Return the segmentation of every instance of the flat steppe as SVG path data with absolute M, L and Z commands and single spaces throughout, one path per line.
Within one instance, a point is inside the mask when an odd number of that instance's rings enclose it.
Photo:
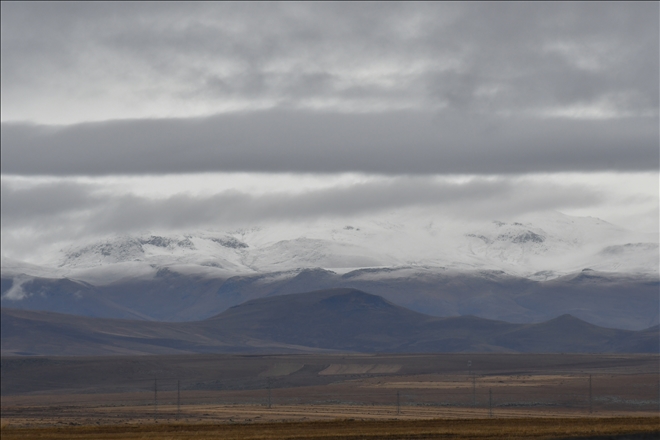
M 657 439 L 660 432 L 658 426 L 659 418 L 652 417 L 598 418 L 514 418 L 407 420 L 364 420 L 346 419 L 327 421 L 287 422 L 243 424 L 149 424 L 125 426 L 92 426 L 29 428 L 2 427 L 2 439 L 81 439 L 90 440 L 113 439 L 238 439 L 269 439 L 273 440 L 294 439 L 355 439 L 484 439 L 539 439 L 646 440 Z
M 503 354 L 494 354 L 404 354 L 205 355 L 69 357 L 3 357 L 1 365 L 2 383 L 2 438 L 359 438 L 497 438 L 558 438 L 625 435 L 629 438 L 658 438 L 659 355 Z

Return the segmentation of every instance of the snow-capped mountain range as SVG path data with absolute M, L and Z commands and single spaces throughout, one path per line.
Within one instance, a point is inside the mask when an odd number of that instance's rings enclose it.
M 597 325 L 638 330 L 659 324 L 658 266 L 659 262 L 658 234 L 635 233 L 595 218 L 582 218 L 553 213 L 542 216 L 464 224 L 450 219 L 400 218 L 394 215 L 385 218 L 260 226 L 229 230 L 170 233 L 149 232 L 127 236 L 115 236 L 69 246 L 35 264 L 2 258 L 2 306 L 91 316 L 171 321 L 187 321 L 207 318 L 251 299 L 339 287 L 355 288 L 384 297 L 391 302 L 419 312 L 437 316 L 471 315 L 520 323 L 540 322 L 568 313 Z
M 434 267 L 457 270 L 496 270 L 533 279 L 547 279 L 588 268 L 601 271 L 612 272 L 657 274 L 659 262 L 658 235 L 634 233 L 596 218 L 573 217 L 557 213 L 551 213 L 544 216 L 512 222 L 495 221 L 466 225 L 433 220 L 397 221 L 391 218 L 377 220 L 366 219 L 349 223 L 329 222 L 301 225 L 275 225 L 223 231 L 200 231 L 178 234 L 147 233 L 138 235 L 110 237 L 89 243 L 70 246 L 37 267 L 3 259 L 3 273 L 21 273 L 38 276 L 48 275 L 68 276 L 94 283 L 138 273 L 154 273 L 160 267 L 178 268 L 185 272 L 249 274 L 292 270 L 302 268 L 322 268 L 340 272 L 372 267 Z

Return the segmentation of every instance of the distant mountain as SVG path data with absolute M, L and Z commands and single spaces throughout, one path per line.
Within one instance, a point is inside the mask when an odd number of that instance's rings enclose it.
M 142 268 L 178 265 L 194 266 L 212 271 L 239 274 L 270 273 L 312 267 L 344 271 L 372 267 L 400 267 L 405 266 L 438 267 L 460 270 L 501 270 L 517 276 L 532 277 L 540 271 L 547 275 L 571 273 L 586 267 L 601 271 L 628 273 L 657 273 L 659 261 L 658 250 L 658 234 L 635 233 L 595 218 L 566 216 L 555 211 L 516 221 L 496 221 L 464 224 L 450 219 L 398 217 L 394 214 L 377 218 L 366 218 L 349 225 L 341 222 L 314 222 L 306 224 L 277 224 L 224 231 L 194 231 L 178 234 L 145 234 L 109 237 L 66 247 L 56 254 L 44 256 L 44 265 L 65 276 L 93 282 L 108 272 L 100 269 L 123 263 L 124 272 L 130 265 Z M 40 277 L 43 273 L 29 273 L 38 268 L 3 259 L 3 272 L 19 272 Z
M 27 277 L 2 278 L 2 307 L 49 311 L 95 317 L 168 321 L 188 321 L 204 319 L 252 299 L 331 288 L 354 288 L 380 295 L 393 303 L 421 313 L 437 316 L 452 316 L 471 315 L 517 323 L 538 323 L 563 314 L 570 314 L 593 324 L 610 327 L 638 330 L 658 324 L 658 312 L 660 308 L 659 283 L 656 277 L 601 272 L 586 270 L 545 281 L 532 280 L 498 271 L 461 271 L 413 267 L 360 269 L 342 274 L 318 268 L 236 276 L 213 276 L 206 274 L 180 272 L 175 268 L 160 268 L 152 277 L 130 277 L 100 286 L 77 280 Z
M 33 312 L 2 308 L 1 343 L 2 354 L 75 355 L 202 353 L 339 351 L 344 352 L 638 352 L 658 353 L 658 328 L 641 331 L 618 330 L 595 326 L 570 316 L 564 316 L 539 324 L 516 324 L 467 316 L 450 318 L 440 318 L 422 314 L 395 305 L 380 297 L 353 289 L 332 289 L 306 293 L 285 295 L 248 301 L 207 320 L 187 323 L 171 323 L 108 319 L 97 319 L 45 312 Z
M 660 311 L 658 266 L 660 262 L 657 234 L 637 234 L 595 218 L 569 216 L 554 212 L 517 221 L 458 224 L 447 219 L 399 218 L 394 215 L 358 220 L 352 223 L 333 222 L 241 228 L 229 231 L 199 231 L 177 234 L 149 233 L 101 239 L 69 246 L 57 254 L 44 257 L 46 264 L 34 265 L 2 257 L 2 307 L 69 313 L 85 316 L 168 321 L 190 321 L 204 319 L 243 302 L 257 298 L 322 289 L 348 287 L 371 292 L 412 310 L 435 316 L 455 316 L 470 315 L 519 323 L 541 322 L 567 313 L 593 324 L 635 330 L 659 324 Z

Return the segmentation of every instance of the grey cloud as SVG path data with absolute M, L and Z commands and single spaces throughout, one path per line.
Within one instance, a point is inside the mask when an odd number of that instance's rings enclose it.
M 70 182 L 60 182 L 24 187 L 18 187 L 3 181 L 1 187 L 1 197 L 0 201 L 3 224 L 21 224 L 34 218 L 51 217 L 90 208 L 104 202 L 92 194 L 97 187 L 93 185 L 86 185 Z
M 161 229 L 182 229 L 218 225 L 251 224 L 274 221 L 294 221 L 327 217 L 350 217 L 412 207 L 439 207 L 445 213 L 471 218 L 504 215 L 509 216 L 532 211 L 591 205 L 600 202 L 604 196 L 579 186 L 542 185 L 529 183 L 518 185 L 514 179 L 474 179 L 462 184 L 442 182 L 429 177 L 399 177 L 340 187 L 311 191 L 300 194 L 275 193 L 257 196 L 237 191 L 227 191 L 205 197 L 180 194 L 160 199 L 154 199 L 119 193 L 99 193 L 94 185 L 69 183 L 67 187 L 59 184 L 44 184 L 25 189 L 16 188 L 9 184 L 3 186 L 2 212 L 3 234 L 11 235 L 13 230 L 32 227 L 36 233 L 55 230 L 60 238 L 81 234 L 123 233 L 154 228 Z M 43 204 L 45 194 L 49 199 L 49 203 Z
M 400 106 L 433 107 L 441 104 L 465 112 L 524 111 L 548 106 L 593 104 L 608 98 L 620 110 L 638 114 L 658 112 L 659 41 L 658 4 L 653 2 L 625 3 L 350 3 L 198 3 L 190 4 L 168 3 L 2 3 L 2 92 L 14 98 L 2 98 L 5 112 L 46 92 L 64 88 L 74 95 L 90 94 L 107 100 L 118 99 L 109 85 L 118 84 L 147 99 L 173 95 L 183 102 L 192 98 L 221 104 L 230 97 L 251 100 L 268 99 L 280 106 L 304 107 L 309 100 L 339 102 L 337 106 L 369 104 L 361 101 L 379 99 L 384 109 Z M 482 94 L 484 87 L 495 92 Z
M 60 127 L 10 123 L 2 123 L 2 173 L 33 175 L 92 175 L 194 172 L 205 171 L 310 172 L 328 173 L 352 171 L 388 174 L 480 173 L 484 174 L 608 170 L 657 170 L 659 159 L 659 130 L 656 117 L 582 121 L 563 119 L 468 117 L 461 113 L 438 113 L 409 111 L 357 114 L 272 110 L 268 111 L 220 115 L 208 118 L 129 120 L 80 124 Z

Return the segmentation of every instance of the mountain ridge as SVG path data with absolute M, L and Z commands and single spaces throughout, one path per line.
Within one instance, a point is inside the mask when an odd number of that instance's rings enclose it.
M 472 315 L 518 323 L 541 322 L 568 312 L 593 324 L 638 330 L 658 324 L 660 280 L 650 277 L 636 277 L 626 274 L 611 274 L 594 271 L 581 272 L 547 281 L 535 281 L 496 271 L 459 272 L 414 268 L 361 269 L 341 275 L 321 268 L 263 274 L 213 278 L 176 272 L 173 268 L 161 268 L 153 279 L 130 278 L 104 286 L 95 286 L 78 280 L 37 278 L 2 278 L 2 307 L 45 310 L 97 317 L 124 318 L 179 322 L 204 319 L 250 299 L 339 287 L 355 288 L 379 295 L 391 302 L 415 311 L 437 316 Z
M 44 265 L 54 270 L 77 277 L 94 278 L 94 270 L 120 263 L 141 263 L 145 266 L 191 265 L 239 274 L 283 271 L 307 267 L 319 267 L 336 271 L 373 267 L 427 266 L 474 270 L 481 269 L 502 270 L 519 276 L 530 277 L 539 272 L 555 272 L 557 276 L 587 267 L 603 271 L 658 273 L 658 235 L 634 233 L 596 218 L 569 216 L 555 212 L 548 213 L 516 221 L 495 221 L 465 224 L 444 218 L 399 218 L 393 214 L 380 219 L 356 219 L 352 226 L 341 221 L 245 228 L 223 231 L 196 231 L 162 234 L 156 232 L 116 236 L 71 245 L 45 258 Z M 12 264 L 3 257 L 3 271 Z
M 277 296 L 249 301 L 203 321 L 176 323 L 80 317 L 49 312 L 36 312 L 2 308 L 2 354 L 69 355 L 200 353 L 259 353 L 331 351 L 346 352 L 479 352 L 484 351 L 507 352 L 658 352 L 658 331 L 632 331 L 599 327 L 566 315 L 538 324 L 517 324 L 469 316 L 443 318 L 424 315 L 404 308 L 371 294 L 354 289 L 329 289 L 312 292 Z
M 574 217 L 552 212 L 535 218 L 462 224 L 447 219 L 401 218 L 394 215 L 354 220 L 347 224 L 342 220 L 246 228 L 227 231 L 204 231 L 163 234 L 152 232 L 83 242 L 65 249 L 45 266 L 32 265 L 2 257 L 1 306 L 64 312 L 86 316 L 124 318 L 177 322 L 203 319 L 250 299 L 330 288 L 354 288 L 377 294 L 396 304 L 435 316 L 471 315 L 517 323 L 538 323 L 568 312 L 593 324 L 638 330 L 660 323 L 659 275 L 660 253 L 655 234 L 636 234 L 598 219 Z

